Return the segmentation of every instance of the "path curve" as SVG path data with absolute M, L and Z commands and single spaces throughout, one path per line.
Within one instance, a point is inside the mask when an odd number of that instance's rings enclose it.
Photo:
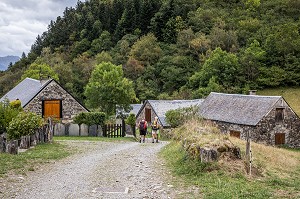
M 45 198 L 49 199 L 66 198 L 121 198 L 153 198 L 162 199 L 175 198 L 176 192 L 173 186 L 168 182 L 169 174 L 166 170 L 163 160 L 158 157 L 158 153 L 168 142 L 152 143 L 148 139 L 146 143 L 128 142 L 100 142 L 78 141 L 63 141 L 63 143 L 76 147 L 83 152 L 46 166 L 34 172 L 30 173 L 25 177 L 21 179 L 15 189 L 14 195 L 5 195 L 7 196 L 20 199 Z

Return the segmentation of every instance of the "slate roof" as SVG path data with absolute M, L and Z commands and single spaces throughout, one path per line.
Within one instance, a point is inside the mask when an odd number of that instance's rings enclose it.
M 1 101 L 2 101 L 6 98 L 7 98 L 11 101 L 18 99 L 22 102 L 21 103 L 22 107 L 26 106 L 32 99 L 37 94 L 43 89 L 45 85 L 46 85 L 51 81 L 53 80 L 49 79 L 49 80 L 43 82 L 43 84 L 38 80 L 37 80 L 30 78 L 26 78 L 2 97 L 0 100 Z
M 131 113 L 135 113 L 133 114 L 137 115 L 140 109 L 143 105 L 144 104 L 131 104 L 132 109 L 133 108 L 130 112 Z
M 277 101 L 283 97 L 279 96 L 266 96 L 250 95 L 232 94 L 216 93 L 212 92 L 205 100 L 201 105 L 200 110 L 200 115 L 206 119 L 226 122 L 231 123 L 249 125 L 255 126 L 265 115 L 269 113 Z
M 166 112 L 170 110 L 174 110 L 180 108 L 185 108 L 193 106 L 199 106 L 205 100 L 201 99 L 196 99 L 194 100 L 147 100 L 145 103 L 148 101 L 152 108 L 158 117 L 158 118 L 163 126 L 170 126 L 166 121 L 166 115 L 165 117 Z

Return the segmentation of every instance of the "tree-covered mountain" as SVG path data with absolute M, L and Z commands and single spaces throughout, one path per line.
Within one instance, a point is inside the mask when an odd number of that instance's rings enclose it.
M 6 56 L 4 57 L 0 57 L 0 71 L 4 71 L 8 68 L 10 64 L 13 64 L 21 58 L 17 56 Z
M 69 91 L 84 103 L 86 98 L 84 92 L 95 66 L 103 61 L 122 66 L 125 77 L 133 81 L 135 93 L 140 100 L 149 99 L 182 99 L 203 97 L 211 91 L 232 92 L 243 92 L 249 89 L 253 89 L 282 86 L 298 86 L 300 82 L 300 0 L 294 0 L 124 0 L 90 0 L 85 2 L 78 2 L 76 8 L 66 8 L 63 14 L 49 24 L 47 31 L 37 37 L 28 55 L 23 54 L 22 59 L 4 72 L 0 73 L 0 94 L 6 93 L 19 80 L 26 71 L 31 70 L 29 66 L 33 64 L 46 66 L 34 71 L 39 74 L 48 75 L 50 69 L 58 76 L 58 81 Z

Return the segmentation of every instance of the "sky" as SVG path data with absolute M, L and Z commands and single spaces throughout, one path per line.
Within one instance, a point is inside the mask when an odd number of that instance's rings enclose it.
M 11 55 L 22 57 L 21 56 L 24 51 L 26 55 L 30 50 L 31 46 L 35 41 L 38 35 L 40 35 L 47 30 L 49 24 L 51 20 L 55 21 L 58 16 L 63 16 L 63 12 L 66 7 L 76 7 L 77 0 L 0 0 L 0 57 Z

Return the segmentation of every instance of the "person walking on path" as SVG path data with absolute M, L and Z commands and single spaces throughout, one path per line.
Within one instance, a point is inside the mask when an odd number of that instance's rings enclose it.
M 158 122 L 158 117 L 155 117 L 155 118 L 151 125 L 152 131 L 152 142 L 153 144 L 156 138 L 156 143 L 158 143 L 158 131 L 160 126 Z
M 147 130 L 147 123 L 144 119 L 142 120 L 141 120 L 139 124 L 140 138 L 140 144 L 142 141 L 145 142 L 145 138 Z

